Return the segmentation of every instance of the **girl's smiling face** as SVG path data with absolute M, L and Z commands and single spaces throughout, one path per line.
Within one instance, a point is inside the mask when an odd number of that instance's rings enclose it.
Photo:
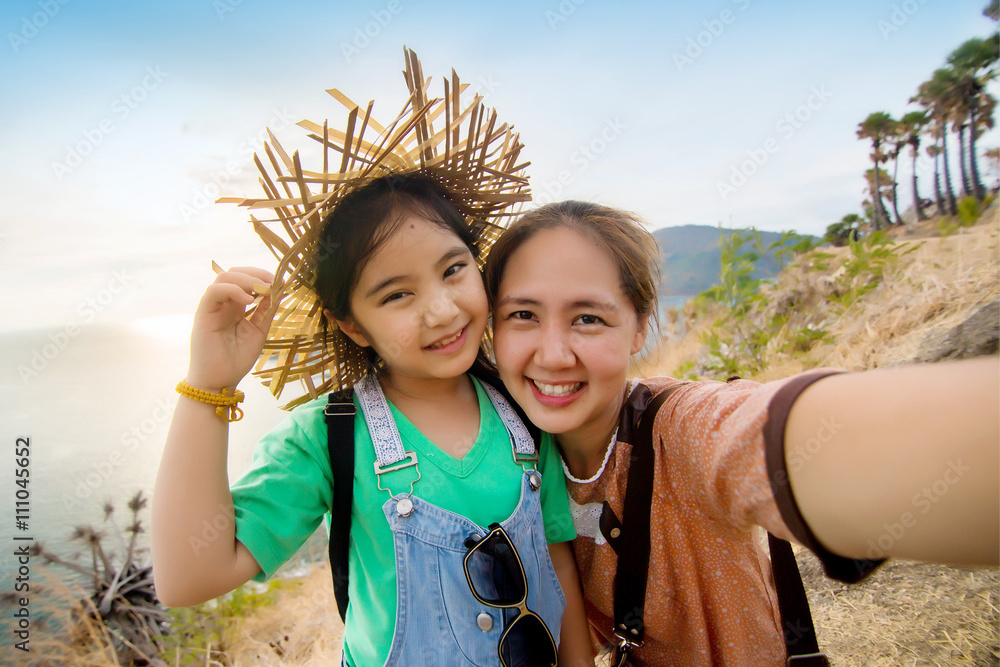
M 505 265 L 496 298 L 494 346 L 501 379 L 535 425 L 554 434 L 607 439 L 617 423 L 630 356 L 641 349 L 646 335 L 646 318 L 639 318 L 621 286 L 621 278 L 613 257 L 589 238 L 565 226 L 538 231 L 513 252 Z
M 407 214 L 393 233 L 378 249 L 364 267 L 351 294 L 351 318 L 336 323 L 350 338 L 363 347 L 372 346 L 386 363 L 395 381 L 455 378 L 469 370 L 476 358 L 487 322 L 488 308 L 482 278 L 472 253 L 465 243 L 449 229 L 413 214 Z

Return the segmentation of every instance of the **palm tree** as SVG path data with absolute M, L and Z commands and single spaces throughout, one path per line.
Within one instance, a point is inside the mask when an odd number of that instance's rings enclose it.
M 952 121 L 952 130 L 957 133 L 958 137 L 961 195 L 963 199 L 972 195 L 974 191 L 973 187 L 970 182 L 970 173 L 967 166 L 966 139 L 966 130 L 965 115 L 967 108 L 964 104 L 961 104 L 954 109 L 956 116 Z
M 870 191 L 873 204 L 873 218 L 875 230 L 881 229 L 881 218 L 885 220 L 887 225 L 891 223 L 885 210 L 880 183 L 880 173 L 879 164 L 885 162 L 886 158 L 882 151 L 883 146 L 893 133 L 894 122 L 889 113 L 883 112 L 873 112 L 863 122 L 858 124 L 857 135 L 859 139 L 871 139 L 873 149 L 871 155 L 874 165 Z
M 894 221 L 896 225 L 903 225 L 899 211 L 898 206 L 897 188 L 898 186 L 898 173 L 899 157 L 903 149 L 907 144 L 907 138 L 905 128 L 901 126 L 899 121 L 894 121 L 891 134 L 888 138 L 888 143 L 891 153 L 893 161 L 893 174 L 890 191 L 890 197 L 894 214 Z
M 967 114 L 968 123 L 963 121 L 962 127 L 968 127 L 969 172 L 968 177 L 971 192 L 980 202 L 985 196 L 985 190 L 980 179 L 975 145 L 979 125 L 982 120 L 979 111 L 987 99 L 993 99 L 985 90 L 986 83 L 996 76 L 996 64 L 1000 58 L 1000 43 L 995 36 L 989 39 L 973 38 L 963 43 L 948 56 L 947 61 L 954 72 L 954 82 L 956 86 L 956 96 L 961 102 L 960 108 Z
M 933 73 L 932 78 L 919 85 L 917 94 L 909 101 L 918 103 L 929 111 L 931 117 L 933 134 L 940 150 L 943 169 L 947 210 L 940 213 L 954 215 L 958 212 L 950 172 L 947 146 L 948 142 L 947 129 L 956 103 L 952 69 L 940 68 Z
M 988 17 L 994 20 L 1000 20 L 1000 0 L 991 0 L 987 7 L 983 9 L 983 14 Z
M 935 201 L 938 216 L 942 216 L 946 214 L 945 202 L 942 193 L 940 184 L 939 157 L 941 152 L 936 140 L 937 138 L 935 134 L 935 144 L 928 146 L 926 149 L 927 154 L 934 159 L 934 179 Z
M 912 157 L 912 186 L 915 212 L 918 222 L 926 219 L 919 194 L 917 180 L 917 159 L 919 155 L 920 143 L 920 136 L 929 119 L 926 111 L 917 110 L 906 113 L 897 123 L 897 127 L 905 145 L 910 145 Z
M 885 221 L 887 227 L 892 223 L 885 205 L 885 198 L 893 199 L 893 187 L 886 171 L 879 167 L 865 170 L 865 179 L 870 200 L 862 203 L 870 210 L 874 231 L 882 228 L 881 221 Z

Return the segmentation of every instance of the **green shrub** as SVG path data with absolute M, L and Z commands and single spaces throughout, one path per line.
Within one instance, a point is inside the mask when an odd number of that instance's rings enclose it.
M 721 378 L 756 374 L 763 370 L 768 343 L 785 324 L 788 315 L 780 312 L 765 317 L 768 304 L 765 287 L 769 281 L 753 277 L 758 262 L 772 251 L 782 266 L 795 255 L 813 250 L 814 246 L 810 239 L 791 232 L 783 232 L 780 238 L 765 248 L 762 237 L 755 228 L 735 230 L 728 234 L 720 228 L 720 283 L 696 297 L 703 302 L 714 302 L 724 307 L 726 311 L 700 339 L 709 349 L 709 357 L 703 368 Z
M 866 237 L 861 241 L 849 241 L 851 255 L 842 266 L 844 270 L 838 279 L 838 291 L 830 298 L 845 310 L 863 296 L 878 286 L 885 274 L 897 266 L 901 258 L 918 248 L 919 244 L 894 244 L 885 231 L 876 231 Z
M 814 344 L 818 342 L 829 343 L 834 342 L 829 332 L 822 328 L 816 328 L 808 326 L 795 332 L 782 347 L 782 351 L 786 352 L 801 353 L 806 353 L 810 351 Z
M 169 634 L 162 638 L 165 648 L 163 655 L 173 664 L 182 665 L 229 664 L 226 652 L 232 641 L 233 633 L 241 620 L 250 616 L 258 610 L 274 605 L 277 592 L 288 585 L 284 579 L 273 579 L 264 585 L 244 584 L 231 592 L 207 603 L 189 608 L 173 608 L 169 610 Z
M 946 238 L 948 237 L 959 229 L 959 223 L 957 219 L 951 216 L 943 216 L 938 220 L 937 229 L 942 238 Z
M 958 208 L 958 215 L 961 226 L 971 226 L 975 224 L 979 217 L 981 212 L 979 202 L 972 196 L 963 198 L 959 203 Z
M 855 214 L 847 214 L 839 221 L 828 225 L 822 241 L 837 246 L 845 246 L 852 239 L 857 239 L 858 230 L 863 221 L 859 215 Z

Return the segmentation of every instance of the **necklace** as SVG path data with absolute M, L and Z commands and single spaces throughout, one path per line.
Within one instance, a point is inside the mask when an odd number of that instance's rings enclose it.
M 560 453 L 560 458 L 566 478 L 570 481 L 580 484 L 589 484 L 599 479 L 605 470 L 616 441 L 618 429 L 616 428 L 607 446 L 603 461 L 598 471 L 591 477 L 587 479 L 581 479 L 577 478 L 571 473 L 561 452 Z
M 565 475 L 568 480 L 578 484 L 589 484 L 594 482 L 599 479 L 605 470 L 617 439 L 618 428 L 616 428 L 607 446 L 603 461 L 598 471 L 591 477 L 587 479 L 581 479 L 577 478 L 571 473 L 561 452 L 559 452 L 560 458 Z M 627 379 L 625 387 L 625 396 L 627 397 L 634 388 L 636 381 Z

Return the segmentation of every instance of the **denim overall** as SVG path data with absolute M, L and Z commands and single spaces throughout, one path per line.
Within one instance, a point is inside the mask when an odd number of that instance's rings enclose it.
M 498 645 L 507 621 L 513 619 L 518 610 L 494 608 L 478 602 L 471 593 L 462 562 L 469 550 L 464 543 L 470 535 L 485 536 L 489 531 L 460 515 L 444 510 L 412 494 L 412 485 L 409 493 L 396 493 L 382 507 L 393 533 L 397 582 L 397 606 L 393 639 L 386 665 L 499 665 Z M 513 461 L 525 468 L 519 502 L 512 515 L 501 523 L 519 553 L 527 583 L 527 607 L 543 619 L 557 644 L 565 599 L 550 559 L 545 538 L 540 499 L 540 475 L 530 464 L 537 460 L 533 441 L 507 401 L 492 386 L 482 385 L 511 435 Z M 354 386 L 377 454 L 376 475 L 416 464 L 416 454 L 405 451 L 378 381 L 369 375 Z M 469 572 L 481 592 L 492 586 L 490 572 Z

